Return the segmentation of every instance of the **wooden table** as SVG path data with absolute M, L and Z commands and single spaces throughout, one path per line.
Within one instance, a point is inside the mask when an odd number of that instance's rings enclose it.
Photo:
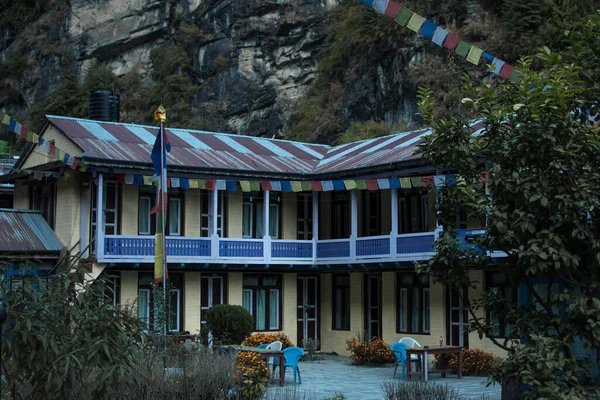
M 448 366 L 448 359 L 451 354 L 458 354 L 458 379 L 462 378 L 462 366 L 463 348 L 460 346 L 427 346 L 420 348 L 409 348 L 405 349 L 406 353 L 406 359 L 410 361 L 412 353 L 420 356 L 422 364 L 421 372 L 411 371 L 411 362 L 407 362 L 407 376 L 410 381 L 412 376 L 423 376 L 425 381 L 427 381 L 429 373 L 434 373 L 441 372 L 443 378 L 447 373 L 452 371 Z M 428 371 L 428 354 L 439 354 L 439 364 L 440 369 Z
M 284 386 L 285 374 L 285 366 L 284 368 L 285 360 L 283 350 L 274 350 L 270 349 L 253 347 L 249 346 L 233 345 L 224 346 L 223 347 L 237 350 L 238 351 L 244 351 L 257 353 L 266 359 L 273 357 L 278 358 L 278 365 L 280 373 L 279 374 L 279 378 L 273 380 L 279 381 L 279 386 Z

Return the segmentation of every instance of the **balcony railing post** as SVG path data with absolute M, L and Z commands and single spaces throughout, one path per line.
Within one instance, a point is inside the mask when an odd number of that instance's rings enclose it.
M 319 238 L 319 192 L 313 191 L 312 200 L 312 219 L 313 223 L 312 230 L 313 235 L 312 240 L 313 243 L 312 248 L 312 257 L 313 263 L 317 263 L 317 246 Z
M 267 264 L 271 262 L 272 250 L 270 232 L 270 226 L 269 224 L 270 218 L 269 214 L 270 210 L 270 191 L 266 190 L 264 192 L 264 202 L 263 204 L 264 208 L 263 212 L 264 218 L 263 227 L 264 225 L 263 248 L 263 255 L 264 259 Z
M 351 225 L 350 248 L 350 260 L 355 262 L 356 258 L 356 240 L 358 236 L 358 190 L 351 190 Z
M 391 203 L 391 221 L 390 244 L 390 254 L 391 258 L 396 258 L 398 253 L 397 252 L 398 223 L 398 194 L 397 189 L 390 189 Z
M 212 192 L 211 222 L 211 260 L 218 260 L 219 256 L 219 245 L 218 224 L 218 190 L 216 186 Z
M 103 195 L 103 174 L 99 172 L 98 177 L 98 182 L 96 206 L 96 241 L 95 245 L 96 251 L 96 256 L 98 261 L 103 261 L 104 259 L 105 250 L 104 229 L 103 224 L 104 218 Z

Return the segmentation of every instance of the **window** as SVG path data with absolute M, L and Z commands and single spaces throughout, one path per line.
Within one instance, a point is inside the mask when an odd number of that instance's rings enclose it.
M 138 229 L 139 235 L 154 235 L 156 232 L 156 214 L 151 214 L 151 210 L 156 204 L 156 194 L 151 192 L 141 191 L 139 199 Z M 182 195 L 176 192 L 168 195 L 167 218 L 165 227 L 167 236 L 178 236 L 183 235 L 183 199 Z
M 351 297 L 350 290 L 350 274 L 345 275 L 333 275 L 333 330 L 343 330 L 350 331 L 350 301 Z
M 402 272 L 397 274 L 397 308 L 398 312 L 397 329 L 397 333 L 412 333 L 429 334 L 430 330 L 430 295 L 429 278 L 423 275 L 418 275 L 414 272 Z
M 427 193 L 415 192 L 405 192 L 398 199 L 398 220 L 399 233 L 429 232 L 429 201 Z
M 153 274 L 143 273 L 138 274 L 138 317 L 148 328 L 159 332 L 163 329 L 160 325 L 160 319 L 156 319 L 159 303 L 155 303 L 153 288 Z M 168 294 L 167 298 L 166 313 L 167 330 L 170 332 L 180 332 L 182 327 L 183 315 L 182 316 L 183 304 L 183 274 L 171 273 L 167 285 Z M 162 290 L 158 291 L 162 297 Z
M 119 305 L 120 287 L 120 276 L 118 272 L 107 274 L 102 276 L 101 282 L 100 293 L 101 297 L 98 305 L 108 304 L 115 308 Z
M 245 274 L 243 280 L 243 292 L 242 305 L 255 317 L 255 329 L 258 331 L 276 331 L 281 329 L 280 318 L 281 320 L 281 311 L 280 307 L 281 301 L 281 276 L 277 275 L 253 275 Z
M 212 229 L 213 201 L 212 192 L 207 190 L 201 190 L 201 237 L 210 237 L 212 234 Z M 225 209 L 226 192 L 222 191 L 218 191 L 217 212 L 217 235 L 220 237 L 225 237 L 225 220 L 223 212 Z
M 201 279 L 201 288 L 200 292 L 201 298 L 201 323 L 206 324 L 206 313 L 212 306 L 220 304 L 225 304 L 226 299 L 225 290 L 226 286 L 225 283 L 226 275 L 210 275 L 202 274 Z
M 56 187 L 55 182 L 50 182 L 45 184 L 32 186 L 31 190 L 30 209 L 41 211 L 42 216 L 53 229 L 55 228 L 55 209 Z
M 149 235 L 153 234 L 154 230 L 153 222 L 153 218 L 151 218 L 151 210 L 153 202 L 152 201 L 152 197 L 144 195 L 139 197 L 139 212 L 138 231 L 140 235 Z
M 173 236 L 177 236 L 182 235 L 182 199 L 177 197 L 170 197 L 168 201 L 169 203 L 167 210 L 168 214 L 168 230 L 167 234 Z
M 498 271 L 486 271 L 485 276 L 485 292 L 494 291 L 500 296 L 504 297 L 507 300 L 505 304 L 509 304 L 508 310 L 510 308 L 510 304 L 517 304 L 518 291 L 516 287 L 511 285 L 507 275 Z M 488 309 L 486 312 L 487 319 L 491 326 L 493 334 L 499 337 L 505 337 L 510 335 L 511 330 L 510 326 L 507 322 L 506 314 L 506 310 L 498 311 Z
M 313 235 L 312 232 L 313 228 L 312 209 L 312 193 L 297 193 L 297 240 L 311 240 Z
M 381 215 L 380 196 L 378 191 L 361 191 L 360 193 L 362 198 L 361 207 L 361 229 L 360 236 L 375 236 L 379 235 L 381 231 L 380 226 Z
M 104 182 L 103 189 L 103 204 L 101 208 L 104 218 L 102 218 L 104 234 L 107 235 L 116 235 L 120 233 L 120 198 L 121 187 L 117 182 L 108 180 Z M 92 186 L 91 211 L 91 226 L 90 238 L 95 240 L 96 228 L 97 202 L 97 183 Z
M 261 193 L 245 194 L 243 203 L 242 228 L 242 236 L 245 238 L 257 238 L 261 239 L 265 236 L 264 221 L 264 200 Z M 272 196 L 269 203 L 269 228 L 268 235 L 272 238 L 279 239 L 279 223 L 280 197 Z
M 349 238 L 351 232 L 350 223 L 351 219 L 350 210 L 350 192 L 345 191 L 343 192 L 333 192 L 332 197 L 332 205 L 330 217 L 331 234 L 332 234 L 331 238 L 334 239 Z

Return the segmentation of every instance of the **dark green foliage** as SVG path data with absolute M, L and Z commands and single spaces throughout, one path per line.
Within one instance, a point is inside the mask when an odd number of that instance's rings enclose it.
M 220 344 L 239 344 L 243 342 L 245 338 L 251 334 L 254 329 L 255 324 L 254 319 L 246 309 L 241 306 L 235 305 L 222 304 L 213 306 L 206 312 L 207 330 L 212 330 L 214 341 Z
M 337 144 L 344 144 L 388 135 L 392 133 L 392 129 L 388 124 L 380 122 L 371 121 L 352 123 L 349 129 L 343 134 L 339 136 Z M 397 127 L 398 131 L 402 131 L 402 129 Z
M 397 381 L 389 381 L 382 383 L 383 398 L 386 400 L 466 400 L 466 397 L 461 396 L 453 389 L 449 388 L 445 385 L 441 385 L 433 383 L 423 382 L 408 382 L 395 380 Z
M 66 399 L 118 397 L 118 386 L 125 382 L 136 384 L 140 377 L 137 371 L 136 359 L 143 336 L 141 323 L 129 310 L 116 309 L 110 304 L 99 301 L 103 298 L 102 286 L 99 282 L 91 285 L 81 281 L 83 271 L 53 275 L 49 280 L 30 279 L 22 288 L 6 291 L 6 304 L 8 311 L 8 319 L 4 326 L 2 344 L 4 375 L 8 383 L 1 386 L 15 394 L 17 399 Z

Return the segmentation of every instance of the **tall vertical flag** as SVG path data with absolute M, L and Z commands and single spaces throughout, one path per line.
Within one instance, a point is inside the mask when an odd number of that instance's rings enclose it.
M 168 275 L 167 269 L 165 228 L 166 220 L 167 196 L 167 180 L 166 153 L 170 151 L 170 146 L 164 126 L 166 119 L 166 111 L 161 104 L 154 114 L 154 119 L 160 121 L 160 127 L 151 154 L 151 158 L 155 172 L 154 178 L 158 180 L 157 195 L 156 206 L 150 211 L 157 214 L 157 228 L 155 244 L 155 258 L 154 279 L 156 284 L 161 283 L 165 286 Z

